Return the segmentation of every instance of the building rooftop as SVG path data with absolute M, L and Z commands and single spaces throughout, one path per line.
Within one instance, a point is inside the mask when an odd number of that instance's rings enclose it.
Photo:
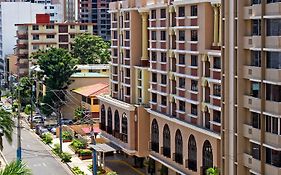
M 110 75 L 98 73 L 93 72 L 81 73 L 83 72 L 78 72 L 73 74 L 72 73 L 71 78 L 108 78 L 109 76 Z
M 84 69 L 109 69 L 109 64 L 88 64 L 86 65 L 77 65 L 77 69 L 79 70 Z
M 93 97 L 104 94 L 109 94 L 109 84 L 107 83 L 99 83 L 97 84 L 81 87 L 73 90 L 71 91 L 81 95 L 88 97 Z

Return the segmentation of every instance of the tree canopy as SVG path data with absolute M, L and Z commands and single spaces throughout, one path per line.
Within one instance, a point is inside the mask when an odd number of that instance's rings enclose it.
M 38 60 L 37 62 L 43 72 L 45 78 L 44 79 L 46 87 L 47 92 L 43 99 L 43 103 L 46 103 L 54 107 L 56 103 L 57 104 L 62 100 L 64 100 L 64 94 L 62 91 L 68 88 L 68 86 L 71 82 L 70 77 L 76 70 L 77 59 L 74 59 L 68 51 L 60 48 L 51 48 L 49 49 L 44 51 L 40 51 L 40 52 L 37 56 Z M 48 108 L 46 105 L 44 109 Z M 52 109 L 48 111 L 51 113 Z
M 14 125 L 14 121 L 12 119 L 12 114 L 6 111 L 2 108 L 0 108 L 0 128 L 1 128 L 3 133 L 2 133 L 6 138 L 9 143 L 13 142 L 12 141 L 12 136 Z M 3 149 L 2 134 L 1 136 L 0 134 L 0 150 L 4 150 Z
M 107 64 L 110 58 L 109 46 L 110 46 L 109 42 L 105 41 L 99 36 L 92 35 L 87 33 L 83 33 L 75 37 L 71 53 L 72 53 L 73 57 L 78 59 L 79 60 L 78 64 Z

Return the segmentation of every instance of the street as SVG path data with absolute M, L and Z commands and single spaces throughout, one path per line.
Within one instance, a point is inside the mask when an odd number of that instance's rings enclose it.
M 52 156 L 50 152 L 50 148 L 43 144 L 35 134 L 30 131 L 26 123 L 22 122 L 23 123 L 22 136 L 22 157 L 23 161 L 27 164 L 29 168 L 31 168 L 33 175 L 69 175 L 73 174 L 71 172 L 66 165 L 61 163 L 53 157 Z M 10 145 L 4 137 L 3 141 L 4 148 L 3 153 L 4 155 L 8 161 L 9 162 L 16 159 L 17 140 L 16 133 L 16 127 L 14 130 L 13 137 L 13 141 L 11 145 Z

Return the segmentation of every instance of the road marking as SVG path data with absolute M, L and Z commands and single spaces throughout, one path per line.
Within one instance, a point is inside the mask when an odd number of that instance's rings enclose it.
M 41 164 L 45 167 L 46 167 L 48 166 L 44 163 Z

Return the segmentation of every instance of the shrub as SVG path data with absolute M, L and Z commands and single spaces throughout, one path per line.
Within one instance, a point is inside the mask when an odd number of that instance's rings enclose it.
M 115 172 L 109 172 L 105 175 L 119 175 Z
M 72 140 L 72 136 L 70 132 L 68 131 L 63 131 L 62 134 L 62 139 L 65 140 Z
M 77 139 L 75 139 L 71 142 L 70 146 L 76 151 L 74 152 L 77 152 L 81 149 L 86 148 L 86 145 L 87 143 Z
M 60 155 L 60 144 L 55 144 L 53 150 L 53 151 L 56 155 Z
M 79 153 L 80 153 L 80 156 L 85 156 L 93 154 L 92 153 L 92 151 L 88 149 L 81 149 Z
M 45 144 L 51 144 L 53 140 L 53 137 L 51 133 L 46 133 L 42 135 L 42 139 Z
M 61 161 L 65 163 L 70 162 L 71 162 L 71 158 L 72 158 L 71 154 L 66 152 L 64 152 L 59 156 L 61 157 Z
M 84 175 L 86 174 L 82 171 L 81 171 L 79 167 L 73 167 L 72 170 L 75 175 Z

